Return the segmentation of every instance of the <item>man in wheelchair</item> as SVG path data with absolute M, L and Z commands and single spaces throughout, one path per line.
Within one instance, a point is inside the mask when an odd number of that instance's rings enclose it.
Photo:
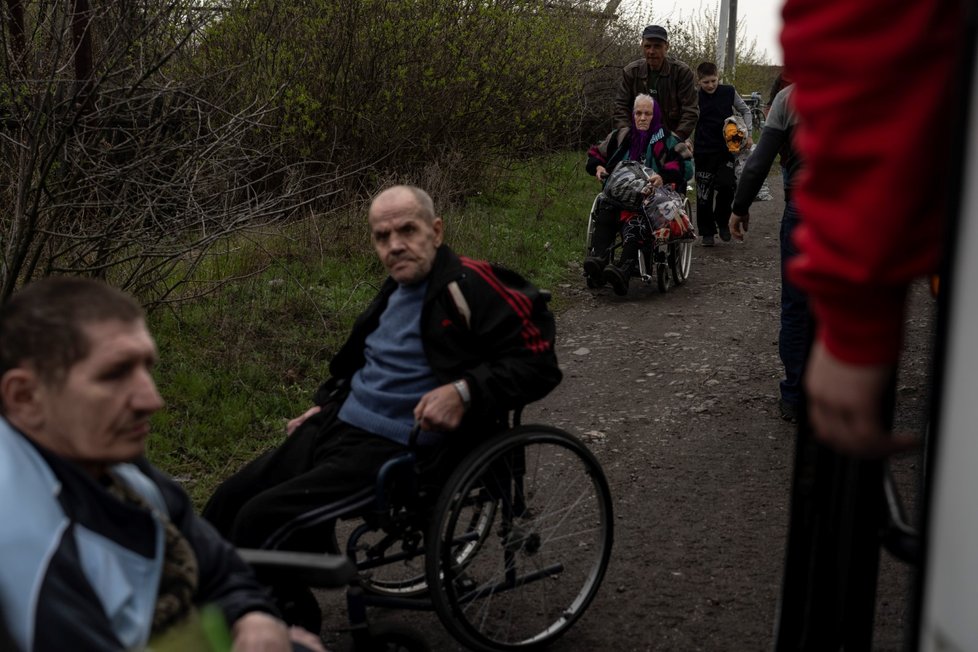
M 323 527 L 372 495 L 378 468 L 413 445 L 430 449 L 448 439 L 465 439 L 463 446 L 475 447 L 485 435 L 504 425 L 507 411 L 545 396 L 562 380 L 554 350 L 555 324 L 544 294 L 516 273 L 494 265 L 458 256 L 443 243 L 443 223 L 426 192 L 413 186 L 395 186 L 380 193 L 369 207 L 368 220 L 373 246 L 390 275 L 373 301 L 355 323 L 349 338 L 330 362 L 330 379 L 317 390 L 314 407 L 286 424 L 287 439 L 221 484 L 202 512 L 229 540 L 241 547 L 323 551 Z M 274 587 L 288 620 L 315 629 L 320 613 L 304 587 Z

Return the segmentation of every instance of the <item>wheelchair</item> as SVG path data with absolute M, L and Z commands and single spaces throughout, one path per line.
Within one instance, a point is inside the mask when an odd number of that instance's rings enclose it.
M 688 279 L 691 269 L 693 246 L 693 240 L 658 240 L 640 249 L 636 268 L 632 274 L 648 285 L 655 281 L 660 292 L 665 294 L 674 286 L 680 286 Z M 588 218 L 584 253 L 585 257 L 598 255 L 592 250 L 592 239 L 595 227 L 596 212 L 603 195 L 599 193 L 593 202 Z M 621 235 L 617 232 L 614 243 L 606 255 L 609 261 L 615 260 L 617 251 L 622 247 Z M 604 285 L 603 281 L 597 283 L 585 274 L 585 281 L 588 288 L 593 289 Z M 688 196 L 684 198 L 684 211 L 687 216 L 692 216 L 691 206 Z
M 559 429 L 541 425 L 520 425 L 517 411 L 513 424 L 465 452 L 447 447 L 429 457 L 416 448 L 388 461 L 378 473 L 375 492 L 335 522 L 326 537 L 327 551 L 344 555 L 353 578 L 334 568 L 330 570 L 332 585 L 348 578 L 347 604 L 355 650 L 427 650 L 422 638 L 402 630 L 383 630 L 367 623 L 367 607 L 434 611 L 450 635 L 468 649 L 488 651 L 541 649 L 568 631 L 591 604 L 603 580 L 613 545 L 612 502 L 608 483 L 597 459 L 579 439 Z

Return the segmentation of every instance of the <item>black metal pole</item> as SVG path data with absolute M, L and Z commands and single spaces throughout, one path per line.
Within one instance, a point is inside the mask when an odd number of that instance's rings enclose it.
M 884 462 L 856 460 L 838 454 L 815 440 L 803 414 L 799 426 L 791 501 L 790 519 L 781 596 L 776 625 L 775 648 L 778 652 L 808 650 L 844 650 L 854 652 L 871 650 L 880 552 L 880 535 L 886 516 L 883 488 Z M 892 391 L 885 405 L 887 423 L 892 420 Z

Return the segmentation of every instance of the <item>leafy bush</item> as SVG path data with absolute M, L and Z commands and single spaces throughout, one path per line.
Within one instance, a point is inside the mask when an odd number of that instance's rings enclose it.
M 477 188 L 485 162 L 498 155 L 516 158 L 577 141 L 583 73 L 595 64 L 586 42 L 595 18 L 587 14 L 546 10 L 541 3 L 522 0 L 492 0 L 477 2 L 442 0 L 254 0 L 239 3 L 206 31 L 192 75 L 208 76 L 212 70 L 232 69 L 241 100 L 264 102 L 274 95 L 280 97 L 278 113 L 269 116 L 270 130 L 255 133 L 255 138 L 287 141 L 296 157 L 315 159 L 347 176 L 348 187 L 369 194 L 391 177 L 417 181 L 448 160 L 452 162 L 446 191 L 462 197 Z

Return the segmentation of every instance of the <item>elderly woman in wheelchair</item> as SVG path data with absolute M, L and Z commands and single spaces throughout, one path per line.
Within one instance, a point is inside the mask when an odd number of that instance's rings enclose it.
M 583 265 L 590 286 L 599 286 L 609 282 L 617 295 L 627 294 L 629 279 L 636 271 L 640 249 L 652 239 L 651 226 L 640 208 L 642 196 L 618 202 L 609 190 L 609 185 L 618 184 L 618 178 L 630 170 L 640 170 L 647 175 L 647 181 L 638 193 L 646 197 L 664 184 L 684 196 L 687 182 L 692 176 L 691 153 L 682 141 L 664 127 L 659 106 L 650 95 L 640 94 L 635 98 L 631 126 L 612 131 L 601 143 L 590 148 L 585 169 L 602 182 L 605 190 L 596 202 L 589 250 Z M 610 260 L 616 235 L 619 230 L 622 237 L 621 255 L 617 264 Z M 641 166 L 628 163 L 637 161 Z

